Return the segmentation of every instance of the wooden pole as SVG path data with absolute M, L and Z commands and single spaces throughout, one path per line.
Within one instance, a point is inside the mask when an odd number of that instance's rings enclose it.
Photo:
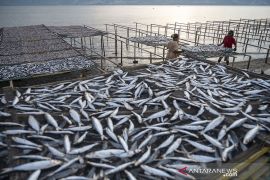
M 92 42 L 91 37 L 89 37 L 89 47 L 91 50 Z M 92 49 L 90 52 L 90 55 L 92 55 Z
M 130 30 L 128 26 L 127 30 L 127 34 L 126 45 L 127 50 L 128 48 L 129 42 L 128 38 L 129 39 Z
M 115 55 L 116 57 L 118 53 L 117 48 L 117 35 L 115 33 Z
M 246 53 L 248 45 L 249 39 L 248 37 L 246 44 L 244 52 Z
M 137 30 L 138 26 L 137 28 L 138 24 L 136 23 L 135 22 L 136 28 L 135 37 L 137 37 Z
M 234 65 L 236 57 L 233 56 L 232 68 L 233 66 L 234 68 Z
M 121 60 L 120 58 L 121 62 L 121 66 L 123 66 L 123 42 L 121 40 L 121 51 L 120 56 L 121 54 Z
M 81 49 L 83 49 L 83 38 L 81 36 L 80 40 L 81 38 Z
M 196 29 L 195 36 L 194 42 L 195 40 L 194 44 L 195 42 L 195 47 L 197 44 L 197 33 L 198 33 Z
M 165 61 L 165 45 L 163 48 L 163 61 Z
M 87 46 L 86 43 L 86 39 L 87 38 L 83 37 L 84 45 Z M 84 47 L 84 51 L 86 48 L 87 47 Z
M 205 43 L 205 38 L 207 30 L 207 24 L 205 25 L 204 38 L 204 45 Z
M 105 53 L 104 40 L 103 35 L 101 35 L 101 49 L 104 57 L 105 57 Z
M 139 62 L 136 60 L 136 44 L 135 42 L 133 48 L 134 46 L 134 58 L 133 63 L 136 64 Z
M 168 24 L 166 24 L 164 35 L 166 38 L 167 36 L 167 30 Z
M 11 80 L 9 81 L 10 85 L 10 88 L 14 89 L 14 85 L 13 80 Z
M 247 69 L 249 69 L 251 60 L 251 56 L 249 56 L 248 65 L 247 64 Z
M 106 34 L 107 40 L 107 47 L 108 45 L 108 28 L 107 24 L 105 25 L 107 36 Z
M 270 51 L 270 45 L 269 48 L 267 51 L 266 60 L 265 58 L 265 63 L 268 63 L 268 59 Z

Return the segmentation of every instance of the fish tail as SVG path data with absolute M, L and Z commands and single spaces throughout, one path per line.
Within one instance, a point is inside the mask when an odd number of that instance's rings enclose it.
M 4 168 L 0 174 L 0 175 L 8 173 L 12 171 L 12 168 Z

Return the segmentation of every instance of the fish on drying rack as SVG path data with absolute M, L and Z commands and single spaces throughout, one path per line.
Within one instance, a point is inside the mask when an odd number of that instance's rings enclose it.
M 147 35 L 148 36 L 134 37 L 130 37 L 129 40 L 133 42 L 138 43 L 145 44 L 151 46 L 163 46 L 168 44 L 168 42 L 172 39 L 170 39 L 165 36 L 159 35 L 155 36 L 151 36 Z
M 13 172 L 23 171 L 33 179 L 89 179 L 141 179 L 184 178 L 178 170 L 187 167 L 196 169 L 215 163 L 219 164 L 232 159 L 258 141 L 257 137 L 270 132 L 270 120 L 269 97 L 270 81 L 258 78 L 252 78 L 245 72 L 233 73 L 225 67 L 220 65 L 211 65 L 207 63 L 188 59 L 183 59 L 159 65 L 151 65 L 140 71 L 129 73 L 119 69 L 106 76 L 101 75 L 83 80 L 78 80 L 34 87 L 17 88 L 14 94 L 14 100 L 9 100 L 1 93 L 0 98 L 0 127 L 5 127 L 0 129 L 0 156 L 3 160 L 1 165 L 0 178 L 6 178 Z M 13 166 L 8 164 L 6 159 L 11 148 L 19 150 L 16 156 L 8 156 L 16 160 L 21 160 L 19 164 Z M 12 115 L 7 110 L 8 108 L 21 117 L 20 122 L 11 122 Z M 191 174 L 184 177 L 190 179 L 196 179 Z
M 185 54 L 195 56 L 208 58 L 212 57 L 216 57 L 229 56 L 234 54 L 233 50 L 230 48 L 225 48 L 221 46 L 213 45 L 200 45 L 196 46 L 183 46 L 182 49 L 183 50 Z

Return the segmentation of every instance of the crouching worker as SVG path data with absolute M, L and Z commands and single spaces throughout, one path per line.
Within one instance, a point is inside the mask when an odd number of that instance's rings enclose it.
M 173 40 L 170 41 L 167 45 L 168 50 L 166 58 L 168 59 L 172 59 L 176 58 L 180 55 L 181 51 L 178 50 L 179 44 L 179 36 L 178 34 L 174 34 L 171 36 Z
M 224 48 L 229 48 L 229 52 L 231 49 L 232 51 L 232 45 L 234 45 L 234 49 L 233 49 L 235 52 L 237 47 L 236 45 L 236 41 L 234 37 L 233 38 L 234 34 L 234 33 L 231 29 L 228 33 L 228 35 L 224 37 L 223 42 L 220 44 L 217 45 L 220 46 L 223 44 L 224 46 Z M 225 60 L 227 65 L 229 65 L 229 57 L 230 56 L 226 55 L 224 56 L 224 60 Z M 223 57 L 219 57 L 218 62 L 219 63 L 220 63 Z

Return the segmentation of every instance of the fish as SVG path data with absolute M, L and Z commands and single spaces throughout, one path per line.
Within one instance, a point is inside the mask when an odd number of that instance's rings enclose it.
M 40 169 L 35 171 L 28 177 L 28 180 L 38 180 L 39 175 L 40 177 L 41 170 Z
M 126 152 L 129 152 L 129 148 L 127 142 L 122 138 L 124 137 L 118 136 L 118 139 L 122 146 Z
M 247 132 L 243 140 L 243 144 L 247 144 L 252 141 L 255 137 L 256 135 L 259 131 L 260 126 L 258 124 L 257 126 Z
M 97 159 L 101 158 L 102 159 L 104 158 L 113 157 L 117 155 L 121 154 L 125 152 L 125 150 L 121 149 L 107 149 L 105 150 L 95 151 L 90 153 L 85 156 L 85 157 L 90 159 L 92 158 L 96 159 L 97 157 Z
M 73 109 L 71 109 L 70 108 L 69 113 L 72 119 L 80 125 L 81 123 L 81 119 L 79 113 Z
M 4 169 L 1 173 L 2 174 L 3 174 L 14 171 L 33 171 L 37 170 L 48 169 L 59 165 L 63 162 L 62 161 L 54 160 L 44 160 L 42 161 L 37 161 L 24 164 L 19 165 L 14 167 Z
M 175 142 L 171 144 L 171 145 L 163 155 L 163 157 L 164 157 L 173 152 L 179 147 L 182 141 L 182 138 L 178 138 Z
M 193 141 L 186 139 L 183 140 L 187 142 L 196 148 L 202 151 L 212 153 L 216 152 L 217 151 L 213 148 L 209 146 L 207 146 L 203 144 Z
M 161 144 L 156 148 L 155 147 L 155 151 L 156 151 L 162 148 L 166 147 L 172 143 L 174 139 L 174 135 L 172 135 L 168 138 Z
M 51 154 L 57 157 L 63 158 L 65 155 L 64 153 L 49 145 L 50 144 L 45 144 L 45 147 L 46 145 Z
M 12 140 L 17 143 L 20 144 L 31 146 L 40 147 L 39 145 L 30 141 L 29 140 L 17 137 L 12 137 Z
M 9 113 L 0 111 L 0 116 L 10 117 L 12 115 Z
M 135 161 L 134 165 L 137 166 L 139 165 L 148 159 L 151 154 L 151 148 L 150 145 L 147 149 L 147 150 L 139 159 Z
M 224 147 L 217 139 L 212 138 L 212 137 L 207 135 L 207 134 L 202 133 L 202 134 L 205 138 L 206 139 L 212 144 L 217 147 L 221 149 L 225 148 Z
M 187 156 L 195 162 L 207 163 L 217 161 L 221 161 L 221 158 L 214 157 L 201 155 L 191 154 L 193 155 L 189 155 Z
M 103 163 L 98 163 L 87 161 L 87 163 L 93 166 L 107 169 L 111 169 L 115 168 L 115 166 Z
M 226 131 L 230 131 L 232 129 L 239 127 L 247 121 L 247 118 L 243 118 L 239 119 L 233 122 L 226 130 Z
M 106 171 L 105 174 L 106 175 L 107 175 L 119 172 L 119 171 L 123 171 L 125 169 L 129 166 L 135 163 L 133 162 L 128 162 L 112 169 Z
M 40 132 L 40 126 L 38 122 L 35 118 L 34 116 L 30 115 L 28 119 L 28 122 L 29 124 L 32 128 L 33 129 L 38 133 Z
M 60 129 L 57 122 L 55 119 L 53 119 L 55 118 L 48 113 L 43 114 L 45 115 L 45 118 L 49 124 L 50 124 L 58 131 Z
M 34 134 L 35 132 L 36 131 L 22 130 L 18 130 L 14 129 L 12 130 L 8 130 L 1 132 L 4 134 L 11 135 L 26 134 Z
M 15 106 L 19 101 L 19 97 L 17 96 L 15 96 L 14 100 L 12 102 L 12 106 Z
M 103 129 L 102 125 L 98 119 L 94 117 L 92 117 L 92 120 L 93 126 L 95 129 L 99 134 L 101 138 L 101 140 L 104 140 L 105 136 L 103 134 Z
M 225 148 L 222 152 L 222 159 L 223 161 L 227 161 L 228 155 L 228 154 L 234 150 L 235 149 L 235 145 L 234 144 L 229 147 Z
M 225 118 L 224 116 L 220 116 L 210 122 L 205 128 L 202 132 L 204 133 L 212 129 L 213 129 L 222 123 Z
M 172 179 L 174 179 L 173 176 L 170 175 L 166 172 L 159 169 L 153 168 L 149 166 L 145 165 L 141 165 L 141 168 L 148 173 L 153 175 L 155 176 L 164 177 Z
M 15 148 L 19 152 L 13 159 L 18 159 L 20 163 L 26 161 L 24 169 L 29 176 L 33 172 L 33 178 L 80 179 L 141 179 L 145 178 L 156 179 L 165 178 L 169 179 L 184 178 L 194 179 L 194 176 L 184 176 L 178 170 L 187 166 L 191 169 L 202 168 L 200 164 L 216 163 L 221 165 L 225 162 L 234 158 L 237 154 L 247 150 L 254 142 L 253 140 L 262 133 L 270 132 L 269 123 L 269 97 L 270 81 L 250 76 L 248 72 L 235 74 L 224 66 L 214 65 L 184 57 L 181 61 L 177 59 L 156 65 L 151 64 L 146 68 L 130 73 L 120 69 L 109 72 L 105 76 L 86 77 L 82 80 L 75 80 L 29 87 L 15 87 L 13 96 L 6 100 L 6 94 L 0 94 L 1 102 L 0 115 L 3 120 L 0 124 L 4 127 L 0 130 L 1 157 L 9 155 L 9 148 Z M 5 174 L 12 172 L 12 168 L 25 164 L 21 164 L 11 167 L 5 162 L 1 171 Z M 55 159 L 60 164 L 50 167 Z M 12 117 L 19 117 L 18 122 Z M 88 172 L 85 174 L 78 174 L 78 172 Z M 189 151 L 185 150 L 186 145 Z
M 69 139 L 69 137 L 70 136 L 66 135 L 64 137 L 64 144 L 65 152 L 68 154 L 70 152 L 71 148 L 71 143 Z
M 95 144 L 86 145 L 86 146 L 75 149 L 73 149 L 66 153 L 69 154 L 74 155 L 84 153 L 87 151 L 88 151 L 99 144 L 100 143 L 93 143 Z
M 87 132 L 83 132 L 85 133 L 77 139 L 74 143 L 75 145 L 78 144 L 82 143 L 86 137 L 88 133 L 88 131 L 85 131 Z
M 227 132 L 227 126 L 225 125 L 223 125 L 222 129 L 219 131 L 217 140 L 220 141 L 222 138 L 223 140 L 224 135 L 225 136 Z
M 59 172 L 67 168 L 73 164 L 80 159 L 78 158 L 80 157 L 76 157 L 76 158 L 70 160 L 66 163 L 62 164 L 59 168 L 52 172 L 47 175 L 46 177 L 48 177 L 52 176 L 58 172 Z

